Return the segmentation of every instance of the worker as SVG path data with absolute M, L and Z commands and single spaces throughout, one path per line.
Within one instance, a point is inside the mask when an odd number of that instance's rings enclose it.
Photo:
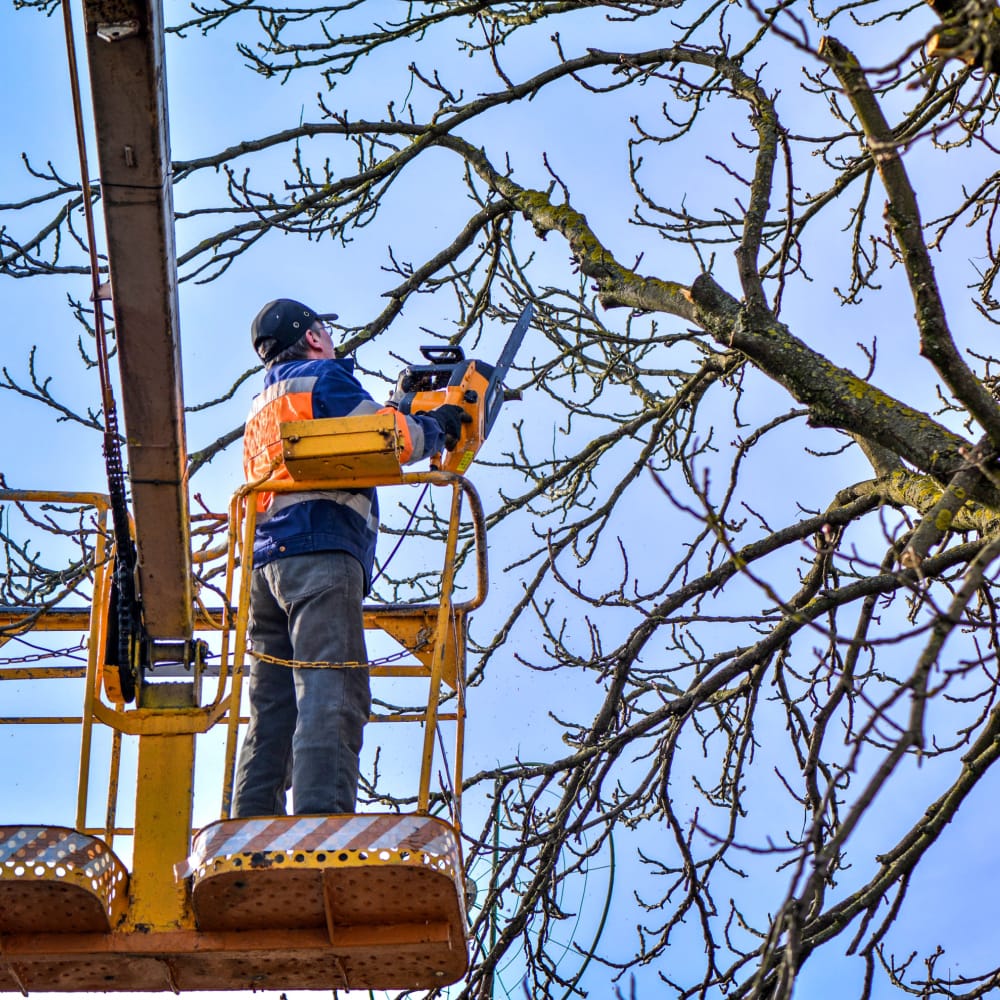
M 363 600 L 371 585 L 379 516 L 375 489 L 332 489 L 297 493 L 258 493 L 250 598 L 249 639 L 252 659 L 249 680 L 250 718 L 237 769 L 233 807 L 234 817 L 285 815 L 287 789 L 291 786 L 294 814 L 354 813 L 363 730 L 370 713 L 369 675 L 363 625 Z M 328 321 L 337 316 L 319 314 L 296 300 L 281 299 L 268 303 L 250 324 L 253 346 L 265 366 L 264 390 L 255 398 L 244 432 L 244 471 L 248 482 L 289 477 L 281 461 L 281 422 L 392 412 L 403 444 L 400 461 L 412 463 L 456 444 L 466 415 L 459 406 L 445 405 L 425 413 L 408 416 L 377 404 L 354 377 L 352 359 L 337 357 Z

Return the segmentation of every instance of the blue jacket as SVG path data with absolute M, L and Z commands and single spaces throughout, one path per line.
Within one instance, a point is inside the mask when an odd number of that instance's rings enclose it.
M 274 478 L 288 478 L 287 470 L 280 464 L 281 448 L 280 424 L 288 421 L 394 412 L 404 445 L 401 461 L 412 463 L 442 450 L 445 437 L 437 420 L 424 414 L 406 416 L 376 403 L 354 376 L 352 359 L 318 359 L 280 363 L 266 370 L 263 392 L 255 397 L 244 433 L 244 470 L 247 482 L 259 480 L 272 469 Z M 257 493 L 257 523 L 254 547 L 254 567 L 259 567 L 277 558 L 323 551 L 345 551 L 358 559 L 365 571 L 366 591 L 371 584 L 379 519 L 378 502 L 374 488 L 355 490 L 335 490 L 287 494 Z

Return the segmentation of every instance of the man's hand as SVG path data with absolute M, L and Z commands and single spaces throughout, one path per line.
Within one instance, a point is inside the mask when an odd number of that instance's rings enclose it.
M 435 418 L 443 430 L 445 437 L 445 449 L 451 451 L 457 446 L 461 433 L 462 424 L 472 422 L 472 416 L 457 404 L 445 404 L 427 412 L 428 416 Z

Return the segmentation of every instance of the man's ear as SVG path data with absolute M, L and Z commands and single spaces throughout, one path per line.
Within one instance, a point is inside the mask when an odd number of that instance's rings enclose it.
M 321 334 L 320 334 L 310 327 L 306 331 L 306 337 L 310 347 L 315 350 L 322 349 L 323 345 Z

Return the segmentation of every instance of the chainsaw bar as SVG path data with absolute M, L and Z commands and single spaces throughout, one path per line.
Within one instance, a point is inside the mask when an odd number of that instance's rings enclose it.
M 535 310 L 532 304 L 528 303 L 520 315 L 490 376 L 490 393 L 485 405 L 484 421 L 485 425 L 485 436 L 488 436 L 499 412 L 503 401 L 503 383 L 512 365 L 514 359 L 534 316 Z

